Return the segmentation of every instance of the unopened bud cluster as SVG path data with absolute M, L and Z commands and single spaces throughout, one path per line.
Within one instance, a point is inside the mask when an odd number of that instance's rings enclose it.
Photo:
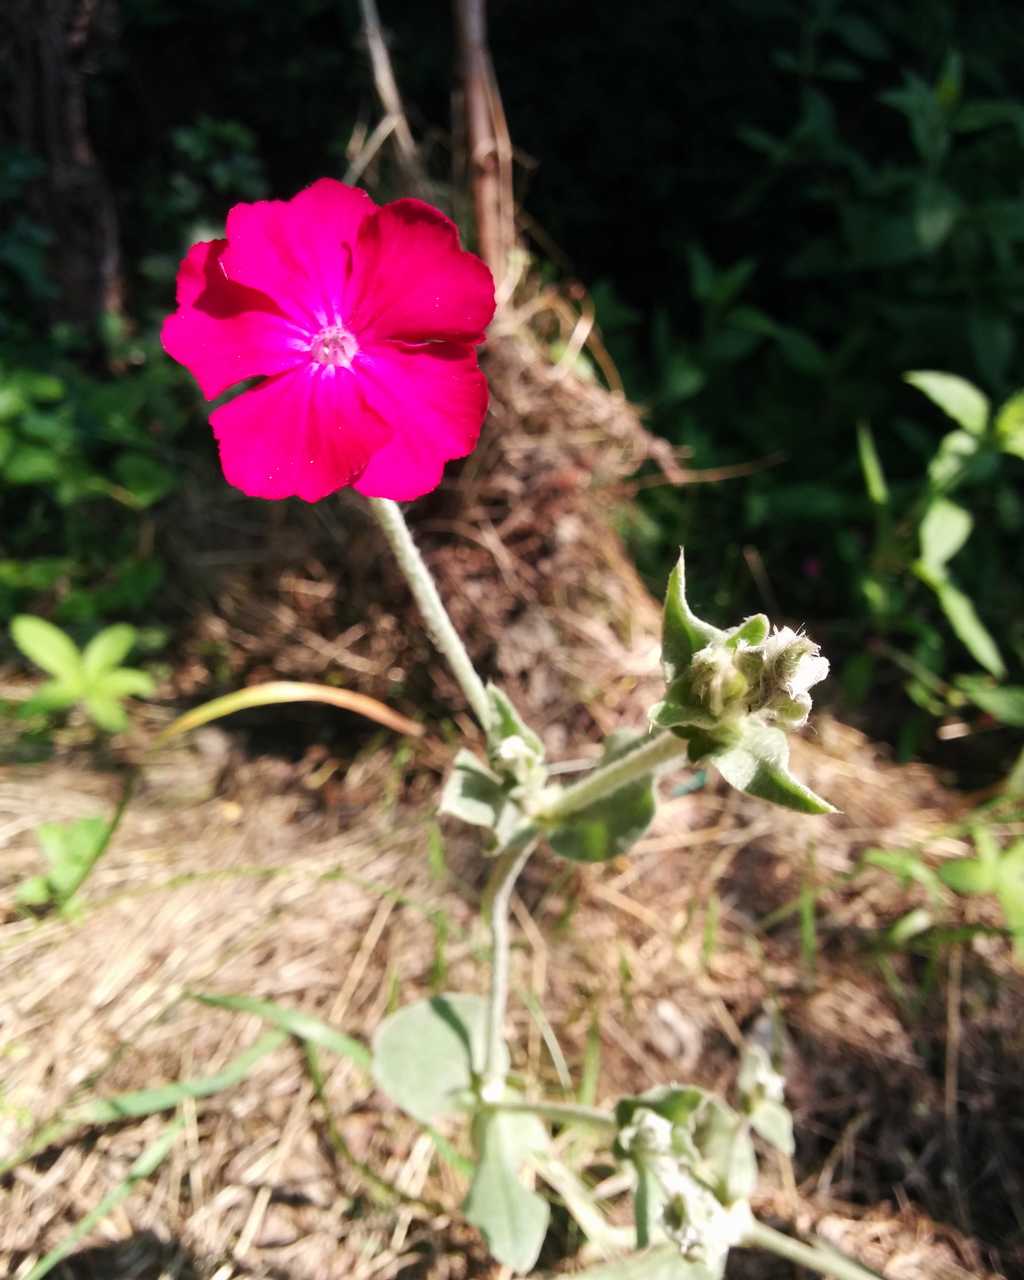
M 811 708 L 810 688 L 828 676 L 829 664 L 813 641 L 787 627 L 775 630 L 756 643 L 740 638 L 752 620 L 747 621 L 735 633 L 714 639 L 693 655 L 687 675 L 689 699 L 699 713 L 702 726 L 719 725 L 747 715 L 756 715 L 787 730 L 800 729 L 807 721 Z

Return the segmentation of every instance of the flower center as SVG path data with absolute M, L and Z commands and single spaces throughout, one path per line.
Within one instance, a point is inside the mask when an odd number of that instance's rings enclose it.
M 322 330 L 314 337 L 310 346 L 311 359 L 317 364 L 338 367 L 349 368 L 358 350 L 358 345 L 353 335 L 341 325 L 335 325 Z

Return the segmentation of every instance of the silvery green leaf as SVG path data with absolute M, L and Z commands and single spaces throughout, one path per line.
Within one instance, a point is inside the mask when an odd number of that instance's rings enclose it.
M 574 814 L 562 824 L 548 832 L 548 839 L 553 850 L 563 857 L 580 862 L 602 862 L 626 852 L 646 831 L 654 817 L 656 806 L 653 779 L 649 776 L 626 785 Z M 645 736 L 629 733 L 617 733 L 607 739 L 600 764 L 605 765 L 627 754 L 646 742 Z
M 766 1099 L 757 1105 L 748 1118 L 754 1130 L 767 1142 L 785 1155 L 792 1156 L 795 1149 L 792 1114 L 783 1103 Z
M 713 639 L 722 637 L 724 633 L 696 617 L 691 611 L 686 598 L 685 565 L 684 554 L 681 548 L 678 561 L 669 578 L 664 605 L 662 639 L 662 660 L 666 673 L 666 679 L 670 682 L 685 670 L 695 653 L 705 646 Z
M 739 741 L 725 749 L 713 750 L 708 757 L 727 782 L 736 789 L 778 805 L 809 814 L 823 814 L 836 812 L 834 807 L 792 776 L 789 771 L 789 748 L 785 734 L 779 730 L 749 720 L 743 727 Z
M 487 1002 L 483 997 L 467 994 L 445 994 L 406 1005 L 382 1021 L 373 1039 L 373 1076 L 379 1087 L 402 1109 L 422 1123 L 432 1123 L 437 1117 L 460 1110 L 471 1093 L 483 1067 L 486 1040 Z M 498 1067 L 504 1072 L 508 1067 L 507 1053 Z
M 471 825 L 495 829 L 508 800 L 506 784 L 492 770 L 469 751 L 462 748 L 457 754 L 453 763 L 453 769 L 443 789 L 438 812 L 455 817 Z
M 709 1175 L 719 1200 L 726 1205 L 749 1199 L 755 1188 L 757 1179 L 757 1163 L 747 1119 L 739 1115 L 719 1099 L 711 1096 L 706 1101 L 696 1119 L 693 1136 L 695 1144 L 701 1153 L 703 1166 L 701 1176 Z
M 727 646 L 731 649 L 736 649 L 741 643 L 753 646 L 763 643 L 768 636 L 771 628 L 770 622 L 767 616 L 763 614 L 756 614 L 747 618 L 728 635 Z
M 546 1235 L 550 1212 L 547 1200 L 525 1186 L 520 1180 L 523 1167 L 533 1152 L 544 1152 L 549 1144 L 547 1131 L 537 1116 L 485 1110 L 474 1119 L 474 1136 L 478 1159 L 475 1172 L 463 1209 L 466 1219 L 481 1231 L 495 1260 L 521 1274 L 528 1272 L 535 1264 Z

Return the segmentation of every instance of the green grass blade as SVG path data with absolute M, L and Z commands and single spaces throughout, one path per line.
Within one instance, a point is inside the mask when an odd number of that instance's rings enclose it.
M 309 1014 L 298 1010 L 288 1009 L 273 1002 L 242 996 L 191 993 L 193 998 L 207 1005 L 256 1015 L 302 1041 L 318 1045 L 348 1059 L 365 1071 L 371 1071 L 371 1053 L 362 1043 Z
M 168 1155 L 185 1122 L 179 1119 L 167 1127 L 157 1139 L 147 1147 L 133 1164 L 124 1180 L 109 1192 L 94 1209 L 81 1219 L 62 1242 L 47 1254 L 34 1267 L 23 1280 L 38 1280 L 47 1275 L 68 1255 L 78 1242 L 97 1224 L 133 1193 L 138 1183 L 152 1175 Z

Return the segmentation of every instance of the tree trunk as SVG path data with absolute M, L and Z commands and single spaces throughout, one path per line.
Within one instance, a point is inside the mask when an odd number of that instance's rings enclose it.
M 7 136 L 17 145 L 45 162 L 45 171 L 27 187 L 26 212 L 49 233 L 48 274 L 55 290 L 49 304 L 50 322 L 65 322 L 93 332 L 104 312 L 121 310 L 121 286 L 117 219 L 113 198 L 90 143 L 85 83 L 114 39 L 117 0 L 7 0 L 0 15 L 0 74 L 10 87 L 9 101 L 0 105 Z

